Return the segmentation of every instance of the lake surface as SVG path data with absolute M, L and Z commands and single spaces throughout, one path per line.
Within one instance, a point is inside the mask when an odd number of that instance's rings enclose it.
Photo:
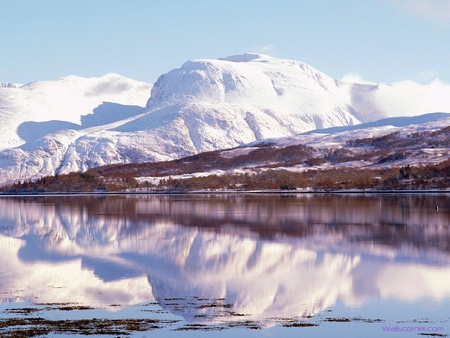
M 157 195 L 0 197 L 0 316 L 1 320 L 43 318 L 49 321 L 88 319 L 129 319 L 152 320 L 155 325 L 146 331 L 122 331 L 137 337 L 163 336 L 220 337 L 238 336 L 353 337 L 402 337 L 445 336 L 450 334 L 450 196 L 442 194 L 357 195 L 316 195 L 312 194 L 266 195 Z M 50 328 L 47 335 L 60 337 L 70 333 Z M 0 335 L 20 326 L 0 327 Z

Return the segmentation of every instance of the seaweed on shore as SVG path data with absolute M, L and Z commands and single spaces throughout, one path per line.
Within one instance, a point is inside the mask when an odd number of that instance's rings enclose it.
M 18 337 L 32 337 L 46 335 L 50 333 L 61 334 L 101 335 L 129 335 L 133 332 L 142 331 L 147 331 L 162 328 L 166 326 L 178 322 L 174 320 L 138 319 L 99 319 L 95 318 L 91 319 L 67 320 L 52 320 L 41 318 L 11 318 L 7 319 L 0 319 L 0 335 L 3 337 L 13 338 Z

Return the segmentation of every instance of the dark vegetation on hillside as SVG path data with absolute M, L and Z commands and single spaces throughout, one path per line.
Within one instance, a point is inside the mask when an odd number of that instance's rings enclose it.
M 152 185 L 147 182 L 139 183 L 128 171 L 120 173 L 115 171 L 114 176 L 103 176 L 95 172 L 85 173 L 71 173 L 66 175 L 48 176 L 34 182 L 22 182 L 3 188 L 2 192 L 15 193 L 64 192 L 114 192 L 130 190 L 143 191 L 173 190 L 171 191 L 214 190 L 230 189 L 237 190 L 276 189 L 287 190 L 305 189 L 320 190 L 373 189 L 385 190 L 420 189 L 441 189 L 450 188 L 450 161 L 446 161 L 438 165 L 432 165 L 421 167 L 404 166 L 399 168 L 380 169 L 362 169 L 348 168 L 321 170 L 312 169 L 302 172 L 293 172 L 283 169 L 276 170 L 271 169 L 253 173 L 248 173 L 213 175 L 183 179 L 163 178 L 158 185 Z
M 442 189 L 450 187 L 450 160 L 447 159 L 436 165 L 409 166 L 404 164 L 407 159 L 425 148 L 450 148 L 450 126 L 436 131 L 417 132 L 404 136 L 397 132 L 382 136 L 358 139 L 347 142 L 347 148 L 329 149 L 318 149 L 302 145 L 293 145 L 281 148 L 272 143 L 263 142 L 251 148 L 244 154 L 232 157 L 221 155 L 224 151 L 212 151 L 167 162 L 122 164 L 110 165 L 94 168 L 83 173 L 78 172 L 65 175 L 48 176 L 35 181 L 24 181 L 2 188 L 3 192 L 17 193 L 34 192 L 61 192 L 116 191 L 135 190 L 139 191 L 166 190 L 188 191 L 204 189 L 211 190 L 230 189 L 239 190 L 272 189 L 290 190 L 299 189 L 330 190 L 355 189 Z M 177 175 L 207 172 L 214 170 L 246 169 L 251 167 L 252 173 L 232 173 L 184 179 L 173 179 L 171 175 Z M 154 185 L 147 182 L 138 183 L 138 177 L 161 177 L 160 185 Z M 300 165 L 306 169 L 302 172 L 293 172 L 286 169 Z M 365 163 L 364 169 L 353 166 L 349 163 L 356 161 Z M 373 169 L 370 165 L 383 165 L 383 169 Z M 317 167 L 322 165 L 332 169 L 321 169 Z
M 301 189 L 324 190 L 369 189 L 381 190 L 430 189 L 444 189 L 450 187 L 450 161 L 437 166 L 415 167 L 406 166 L 399 168 L 393 168 L 381 170 L 369 169 L 355 169 L 347 168 L 323 170 L 310 170 L 300 173 L 294 173 L 287 170 L 269 170 L 254 174 L 214 175 L 203 178 L 202 177 L 186 179 L 169 179 L 162 182 L 162 187 L 176 190 L 215 189 L 240 189 L 244 190 L 263 189 L 273 189 L 290 190 Z

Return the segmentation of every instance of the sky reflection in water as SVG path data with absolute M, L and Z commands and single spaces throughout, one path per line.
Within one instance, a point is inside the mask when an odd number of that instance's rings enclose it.
M 193 323 L 218 323 L 247 320 L 260 321 L 268 328 L 290 318 L 299 319 L 309 317 L 325 320 L 331 317 L 344 316 L 386 320 L 383 324 L 396 325 L 401 321 L 416 325 L 411 321 L 427 317 L 430 325 L 448 326 L 450 314 L 450 198 L 445 195 L 224 195 L 205 196 L 73 196 L 0 198 L 0 293 L 2 302 L 63 303 L 77 303 L 116 311 L 132 305 L 155 301 L 164 309 Z M 381 324 L 366 324 L 377 325 L 378 334 L 382 334 Z

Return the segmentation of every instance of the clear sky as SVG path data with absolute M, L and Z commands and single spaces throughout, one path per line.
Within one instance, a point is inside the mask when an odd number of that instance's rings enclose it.
M 206 0 L 0 0 L 0 81 L 24 83 L 33 81 L 50 80 L 70 74 L 87 77 L 113 72 L 138 80 L 153 82 L 162 74 L 179 67 L 187 60 L 197 58 L 217 58 L 247 52 L 259 52 L 277 57 L 302 61 L 338 79 L 350 74 L 375 82 L 390 83 L 407 79 L 425 83 L 437 78 L 450 85 L 450 0 Z

